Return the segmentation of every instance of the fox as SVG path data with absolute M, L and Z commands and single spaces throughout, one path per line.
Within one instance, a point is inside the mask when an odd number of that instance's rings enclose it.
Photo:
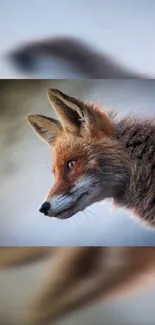
M 140 290 L 149 284 L 153 283 L 155 274 L 155 247 L 85 247 L 81 246 L 79 247 L 0 247 L 0 269 L 6 269 L 10 270 L 14 268 L 21 267 L 34 263 L 35 261 L 44 259 L 48 261 L 47 266 L 47 270 L 41 283 L 33 298 L 29 299 L 30 305 L 28 304 L 27 309 L 23 318 L 24 324 L 31 325 L 41 325 L 52 324 L 69 316 L 77 311 L 93 305 L 100 301 L 106 301 L 110 298 L 115 298 L 131 294 L 134 291 Z
M 39 208 L 39 211 L 46 216 L 64 220 L 70 218 L 79 212 L 84 211 L 89 205 L 109 199 L 113 200 L 114 206 L 127 209 L 135 219 L 145 226 L 154 229 L 155 225 L 155 124 L 154 118 L 129 114 L 127 117 L 119 117 L 118 113 L 112 110 L 103 110 L 96 104 L 72 97 L 54 88 L 47 90 L 47 97 L 54 111 L 57 115 L 58 119 L 37 114 L 29 114 L 26 118 L 28 123 L 38 136 L 49 145 L 51 151 L 54 177 L 54 184 L 48 192 L 43 202 Z
M 56 58 L 68 63 L 85 78 L 96 79 L 106 79 L 113 78 L 111 79 L 119 78 L 136 79 L 153 78 L 153 76 L 137 72 L 124 66 L 118 62 L 110 55 L 105 53 L 101 53 L 94 49 L 88 44 L 80 39 L 71 37 L 59 37 L 61 36 L 47 39 L 35 41 L 25 44 L 21 45 L 17 48 L 10 51 L 6 56 L 9 62 L 13 64 L 19 71 L 25 72 L 29 74 L 34 73 L 37 67 L 37 63 L 39 58 L 45 57 L 51 59 Z M 52 70 L 51 72 L 51 78 L 52 76 Z

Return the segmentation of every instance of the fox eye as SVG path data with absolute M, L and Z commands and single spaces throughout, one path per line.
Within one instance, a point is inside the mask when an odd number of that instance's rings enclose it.
M 67 167 L 69 171 L 74 169 L 74 168 L 76 164 L 76 160 L 71 160 L 67 162 Z

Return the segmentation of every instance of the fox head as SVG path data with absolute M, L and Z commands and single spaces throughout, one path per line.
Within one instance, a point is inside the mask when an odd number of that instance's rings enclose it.
M 123 149 L 116 140 L 114 126 L 109 117 L 102 111 L 94 105 L 69 96 L 55 89 L 49 89 L 47 94 L 51 104 L 58 116 L 58 120 L 53 118 L 40 115 L 27 115 L 27 121 L 39 136 L 50 146 L 52 154 L 54 178 L 54 183 L 52 187 L 49 191 L 44 202 L 39 210 L 46 215 L 64 219 L 68 218 L 80 211 L 82 211 L 88 206 L 98 201 L 111 197 L 119 200 L 123 196 L 128 179 L 128 159 L 125 155 Z

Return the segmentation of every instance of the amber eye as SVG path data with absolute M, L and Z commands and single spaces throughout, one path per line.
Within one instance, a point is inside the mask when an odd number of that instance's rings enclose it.
M 71 160 L 67 162 L 67 167 L 69 171 L 74 169 L 75 165 L 76 165 L 76 161 L 75 160 Z

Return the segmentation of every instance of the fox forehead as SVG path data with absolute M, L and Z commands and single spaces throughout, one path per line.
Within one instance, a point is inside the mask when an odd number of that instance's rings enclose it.
M 88 139 L 85 139 L 72 134 L 65 134 L 64 132 L 63 136 L 60 136 L 56 141 L 55 145 L 52 149 L 52 155 L 53 167 L 55 174 L 60 174 L 61 177 L 65 177 L 66 172 L 65 168 L 64 168 L 68 161 L 73 160 L 77 160 L 77 164 L 76 169 L 74 172 L 75 177 L 83 175 L 84 173 L 95 166 L 97 168 L 96 164 L 96 160 L 94 156 L 94 152 L 93 147 L 94 147 L 93 142 Z
M 80 175 L 87 171 L 89 171 L 95 168 L 97 171 L 98 167 L 98 161 L 100 156 L 104 156 L 106 154 L 110 155 L 115 149 L 112 145 L 112 140 L 107 137 L 103 137 L 99 139 L 88 137 L 83 137 L 77 136 L 69 132 L 65 132 L 57 138 L 55 145 L 52 148 L 52 153 L 53 169 L 58 171 L 62 173 L 64 170 L 64 166 L 68 161 L 73 160 L 77 160 L 76 172 Z
M 89 150 L 90 152 L 91 146 L 91 145 L 88 141 L 86 142 L 86 139 L 83 139 L 83 138 L 70 133 L 65 133 L 65 131 L 62 135 L 57 138 L 55 145 L 52 149 L 52 156 L 54 160 L 57 164 L 60 164 L 71 159 L 75 159 L 77 157 L 81 157 L 86 158 L 86 155 Z M 87 144 L 87 151 L 86 149 L 86 145 Z

